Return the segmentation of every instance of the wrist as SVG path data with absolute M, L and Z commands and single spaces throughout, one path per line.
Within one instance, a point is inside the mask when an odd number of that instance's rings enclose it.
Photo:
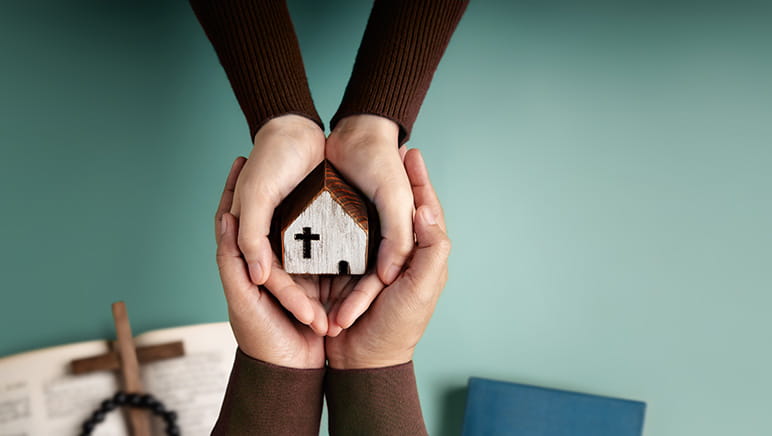
M 349 356 L 337 358 L 328 355 L 328 367 L 339 370 L 362 369 L 372 369 L 396 366 L 404 364 L 412 361 L 412 351 L 410 353 L 398 354 L 386 357 L 359 357 Z
M 300 165 L 312 166 L 305 172 L 310 170 L 324 158 L 325 136 L 321 128 L 312 120 L 302 116 L 293 114 L 287 114 L 269 120 L 259 129 L 254 138 L 254 146 L 250 154 L 250 160 L 254 157 L 261 159 L 271 156 L 274 161 L 284 159 L 290 156 Z
M 265 349 L 259 345 L 253 346 L 247 343 L 239 343 L 239 347 L 243 354 L 255 360 L 261 361 L 273 365 L 293 369 L 318 369 L 324 367 L 324 359 L 320 360 L 316 357 L 308 356 L 294 355 L 291 353 L 283 354 L 270 351 Z
M 399 131 L 399 125 L 394 121 L 382 116 L 370 114 L 359 114 L 348 116 L 339 120 L 332 133 L 338 133 L 343 134 L 357 132 L 369 132 L 389 136 L 398 137 Z
M 279 135 L 294 139 L 300 140 L 307 143 L 323 144 L 325 139 L 324 132 L 318 124 L 309 118 L 295 114 L 286 114 L 271 119 L 264 123 L 257 132 L 254 139 L 254 143 L 258 143 L 258 138 L 262 136 L 268 136 Z
M 375 115 L 365 114 L 353 115 L 344 118 L 339 121 L 330 135 L 327 141 L 327 150 L 333 154 L 338 153 L 343 153 L 351 147 L 374 146 L 385 146 L 396 150 L 398 147 L 399 131 L 399 127 L 397 123 L 387 118 Z

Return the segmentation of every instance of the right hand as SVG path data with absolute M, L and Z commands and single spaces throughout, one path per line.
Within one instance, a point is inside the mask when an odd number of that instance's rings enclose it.
M 401 272 L 413 248 L 413 198 L 408 178 L 403 165 L 401 152 L 398 144 L 399 126 L 393 121 L 380 116 L 367 114 L 349 116 L 339 121 L 327 140 L 325 155 L 349 182 L 361 190 L 375 205 L 379 215 L 381 235 L 375 268 L 378 276 L 384 285 L 390 285 Z
M 399 127 L 394 121 L 377 115 L 362 114 L 349 116 L 340 120 L 327 140 L 325 155 L 349 182 L 356 186 L 374 203 L 379 215 L 381 239 L 378 243 L 377 259 L 370 272 L 360 277 L 338 277 L 332 280 L 332 295 L 336 295 L 328 317 L 329 327 L 328 334 L 333 336 L 352 325 L 368 308 L 385 286 L 391 284 L 401 272 L 413 248 L 413 195 L 403 162 L 405 147 L 398 147 Z
M 379 293 L 370 307 L 350 328 L 341 331 L 337 329 L 328 332 L 325 345 L 329 366 L 338 369 L 378 368 L 410 362 L 415 348 L 427 326 L 447 278 L 447 263 L 450 247 L 441 206 L 429 180 L 427 171 L 420 153 L 415 149 L 407 152 L 404 162 L 411 185 L 417 211 L 414 220 L 416 246 L 406 267 L 392 284 Z M 334 278 L 328 298 L 334 301 L 344 300 L 349 291 L 345 285 L 337 287 Z M 331 316 L 337 310 L 333 306 Z
M 239 221 L 229 212 L 234 195 L 234 187 L 240 171 L 245 164 L 244 158 L 238 158 L 233 165 L 215 217 L 217 248 L 217 261 L 221 279 L 228 305 L 230 324 L 240 348 L 248 356 L 273 364 L 293 368 L 322 368 L 325 360 L 323 336 L 327 329 L 327 320 L 323 311 L 310 322 L 310 328 L 297 321 L 282 308 L 272 294 L 267 292 L 262 286 L 255 285 L 250 279 L 246 263 L 237 244 Z M 317 278 L 303 277 L 293 280 L 274 260 L 272 271 L 265 286 L 278 291 L 278 296 L 294 295 L 304 299 L 315 300 L 318 304 L 320 288 Z
M 316 299 L 308 297 L 306 292 L 277 264 L 268 236 L 275 207 L 324 159 L 325 136 L 320 127 L 310 119 L 297 115 L 289 114 L 272 119 L 260 128 L 254 139 L 254 147 L 235 184 L 230 212 L 238 221 L 238 247 L 246 262 L 249 277 L 255 285 L 264 285 L 301 323 L 313 325 L 322 335 L 327 330 L 327 318 L 324 309 Z M 274 279 L 272 274 L 279 274 Z

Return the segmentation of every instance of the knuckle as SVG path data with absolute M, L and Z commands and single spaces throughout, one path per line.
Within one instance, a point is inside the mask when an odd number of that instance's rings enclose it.
M 403 238 L 396 248 L 397 253 L 401 256 L 405 257 L 409 256 L 415 247 L 415 244 L 412 237 L 408 239 Z
M 242 234 L 240 233 L 238 237 L 238 244 L 239 248 L 245 255 L 249 255 L 257 252 L 260 246 L 259 239 L 250 234 Z

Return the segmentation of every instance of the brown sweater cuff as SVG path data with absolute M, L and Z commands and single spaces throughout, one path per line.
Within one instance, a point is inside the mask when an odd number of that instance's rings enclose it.
M 214 48 L 225 71 L 248 123 L 252 140 L 261 126 L 270 119 L 284 114 L 297 114 L 313 120 L 323 128 L 323 124 L 314 106 L 305 72 L 299 45 L 285 1 L 269 0 L 190 0 L 192 7 Z
M 331 436 L 365 435 L 372 436 L 411 435 L 419 436 L 428 434 L 422 417 L 412 361 L 405 364 L 385 368 L 354 370 L 339 370 L 328 367 L 325 379 L 325 391 L 329 415 L 329 432 Z
M 238 349 L 218 420 L 211 435 L 242 435 L 246 434 L 288 436 L 318 435 L 322 409 L 323 385 L 325 369 L 297 369 L 278 366 L 251 358 Z
M 331 129 L 345 116 L 360 114 L 376 114 L 390 119 L 400 124 L 400 144 L 406 142 L 437 67 L 454 31 L 466 8 L 469 0 L 375 0 L 356 59 L 352 74 L 339 109 L 331 121 Z

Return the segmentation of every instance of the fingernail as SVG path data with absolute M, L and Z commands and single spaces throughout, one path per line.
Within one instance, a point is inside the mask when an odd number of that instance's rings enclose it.
M 254 263 L 249 265 L 250 271 L 252 278 L 253 282 L 257 284 L 261 284 L 263 283 L 258 283 L 262 277 L 262 268 L 260 264 L 258 263 Z
M 227 225 L 226 216 L 224 213 L 221 217 L 220 222 L 220 230 L 221 234 L 225 234 L 227 231 Z
M 313 324 L 315 320 L 315 316 L 312 308 L 310 304 L 311 303 L 307 303 L 305 309 L 307 309 L 295 314 L 298 321 L 313 328 Z
M 387 283 L 392 283 L 397 277 L 401 269 L 398 265 L 394 264 L 392 264 L 387 270 L 386 275 L 386 279 Z
M 435 214 L 427 207 L 424 207 L 422 211 L 423 216 L 425 220 L 428 224 L 433 225 L 437 224 L 437 222 Z

